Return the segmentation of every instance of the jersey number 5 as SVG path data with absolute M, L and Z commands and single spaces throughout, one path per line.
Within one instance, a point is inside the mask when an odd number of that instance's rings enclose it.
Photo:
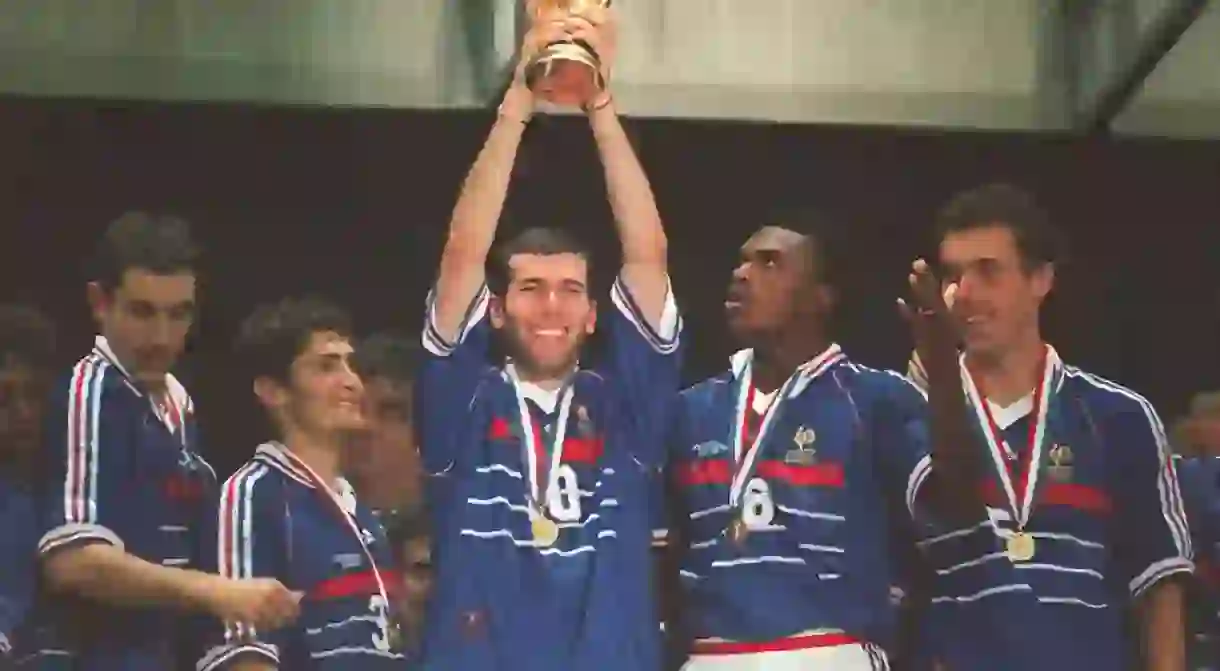
M 753 529 L 765 528 L 771 525 L 775 516 L 775 507 L 768 483 L 760 478 L 753 478 L 747 484 L 742 496 L 742 520 L 748 528 Z
M 561 464 L 555 472 L 555 487 L 548 491 L 547 500 L 547 508 L 551 517 L 557 521 L 564 522 L 575 522 L 580 520 L 582 516 L 581 494 L 576 474 L 572 467 L 566 464 Z

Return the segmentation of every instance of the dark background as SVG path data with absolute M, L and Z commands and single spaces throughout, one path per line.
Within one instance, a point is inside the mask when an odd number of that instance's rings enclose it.
M 719 307 L 737 246 L 776 206 L 812 206 L 838 219 L 851 245 L 838 253 L 845 295 L 839 332 L 848 351 L 867 364 L 903 366 L 910 343 L 893 306 L 913 256 L 931 252 L 930 221 L 937 207 L 956 190 L 1002 178 L 1037 192 L 1071 241 L 1072 255 L 1047 314 L 1047 334 L 1067 360 L 1122 382 L 1152 398 L 1167 419 L 1181 410 L 1191 392 L 1220 385 L 1220 143 L 1182 143 L 836 127 L 648 121 L 630 124 L 668 223 L 673 280 L 688 317 L 690 379 L 718 370 L 731 350 L 719 322 Z M 82 265 L 102 227 L 126 209 L 168 210 L 190 218 L 207 250 L 202 319 L 183 369 L 198 402 L 214 460 L 223 471 L 235 466 L 261 437 L 248 386 L 227 365 L 226 352 L 237 323 L 257 302 L 305 291 L 323 293 L 351 307 L 362 329 L 416 330 L 456 191 L 489 126 L 489 112 L 301 109 L 0 99 L 0 298 L 36 301 L 64 328 L 65 364 L 87 351 L 92 330 L 84 303 Z M 513 224 L 560 224 L 577 228 L 602 251 L 602 278 L 610 274 L 616 247 L 592 140 L 583 119 L 541 119 L 527 135 L 509 207 Z

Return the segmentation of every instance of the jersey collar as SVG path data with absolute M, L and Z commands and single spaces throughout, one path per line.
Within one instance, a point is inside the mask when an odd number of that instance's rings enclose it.
M 122 375 L 122 378 L 129 388 L 138 396 L 143 397 L 144 395 L 139 386 L 135 383 L 135 379 L 123 365 L 109 344 L 107 338 L 101 335 L 96 335 L 93 351 L 94 355 L 104 360 Z M 166 373 L 166 389 L 176 406 L 184 410 L 184 415 L 189 415 L 194 413 L 193 403 L 189 394 L 181 383 L 173 374 Z
M 816 379 L 839 363 L 847 358 L 838 343 L 832 343 L 821 353 L 799 366 L 796 372 L 797 377 L 788 396 L 798 396 L 812 381 Z M 730 359 L 730 366 L 732 374 L 735 380 L 740 380 L 752 364 L 754 353 L 754 349 L 744 349 L 734 353 Z
M 288 448 L 281 443 L 272 441 L 259 445 L 255 451 L 254 460 L 273 468 L 299 483 L 310 488 L 317 488 L 311 476 L 297 465 L 296 459 L 288 454 Z M 347 512 L 354 513 L 355 507 L 355 491 L 349 481 L 341 477 L 336 481 L 335 492 Z

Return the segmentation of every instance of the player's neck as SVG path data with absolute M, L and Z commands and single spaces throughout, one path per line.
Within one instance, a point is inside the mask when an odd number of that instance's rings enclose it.
M 979 382 L 983 393 L 989 401 L 1001 406 L 1006 406 L 1023 398 L 1033 392 L 1041 378 L 1042 372 L 1038 367 L 1043 358 L 1046 346 L 1037 331 L 1034 330 L 1019 339 L 1011 346 L 993 355 L 973 356 L 968 353 L 966 359 L 967 367 Z
M 528 366 L 514 364 L 514 370 L 518 379 L 522 382 L 526 382 L 547 391 L 555 391 L 561 388 L 576 370 L 576 364 L 557 375 L 554 371 L 545 372 L 535 370 Z
M 752 379 L 756 388 L 763 393 L 770 393 L 779 388 L 792 374 L 798 367 L 823 353 L 829 346 L 828 340 L 820 334 L 805 334 L 800 337 L 790 338 L 790 342 L 780 342 L 772 346 L 754 348 Z
M 317 436 L 298 430 L 285 430 L 283 444 L 290 452 L 306 465 L 329 487 L 335 487 L 341 475 L 341 457 L 342 453 L 341 442 L 337 437 Z

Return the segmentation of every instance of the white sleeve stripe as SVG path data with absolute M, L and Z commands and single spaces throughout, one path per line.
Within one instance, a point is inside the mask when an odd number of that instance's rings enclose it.
M 253 502 L 255 483 L 268 472 L 268 466 L 254 462 L 249 462 L 233 474 L 223 485 L 218 506 L 217 564 L 219 576 L 229 578 L 254 578 L 253 555 L 254 532 L 253 525 Z M 227 642 L 252 639 L 255 635 L 254 629 L 240 623 L 226 625 L 225 638 Z
M 1193 573 L 1193 564 L 1187 559 L 1180 557 L 1171 557 L 1153 563 L 1129 583 L 1129 588 L 1133 597 L 1139 597 L 1148 589 L 1169 576 L 1180 573 Z
M 70 382 L 66 432 L 66 455 L 64 493 L 64 524 L 97 524 L 97 501 L 99 446 L 98 436 L 103 392 L 103 384 L 108 364 L 91 356 L 79 362 L 74 369 Z
M 487 286 L 483 285 L 469 305 L 457 331 L 456 338 L 452 343 L 444 337 L 437 326 L 436 311 L 436 294 L 435 289 L 429 292 L 426 302 L 426 318 L 425 325 L 422 335 L 422 345 L 430 353 L 436 356 L 444 357 L 449 355 L 465 340 L 471 329 L 484 318 L 490 301 L 490 292 Z
M 1120 386 L 1113 384 L 1087 372 L 1080 371 L 1080 375 L 1093 385 L 1121 395 L 1136 402 L 1141 409 L 1147 421 L 1157 447 L 1159 467 L 1157 478 L 1157 485 L 1161 508 L 1161 513 L 1169 529 L 1179 556 L 1188 560 L 1193 557 L 1192 543 L 1178 482 L 1173 464 L 1172 453 L 1161 421 L 1155 410 L 1145 398 Z
M 124 543 L 113 531 L 101 525 L 68 523 L 47 531 L 38 541 L 37 551 L 39 555 L 46 555 L 64 547 L 85 542 L 94 543 L 99 542 L 108 544 L 120 549 L 124 549 Z
M 919 493 L 922 486 L 932 471 L 932 460 L 930 455 L 924 455 L 916 464 L 911 473 L 908 479 L 908 484 L 906 492 L 906 503 L 909 513 L 914 516 Z
M 254 643 L 212 648 L 196 664 L 196 671 L 215 671 L 224 667 L 236 657 L 248 655 L 265 658 L 278 668 L 279 662 L 278 650 L 272 645 Z
M 665 302 L 659 322 L 659 329 L 654 329 L 635 302 L 620 276 L 613 284 L 611 290 L 611 300 L 614 306 L 637 330 L 659 354 L 669 354 L 675 351 L 678 347 L 683 324 L 672 290 L 672 286 L 667 286 Z

